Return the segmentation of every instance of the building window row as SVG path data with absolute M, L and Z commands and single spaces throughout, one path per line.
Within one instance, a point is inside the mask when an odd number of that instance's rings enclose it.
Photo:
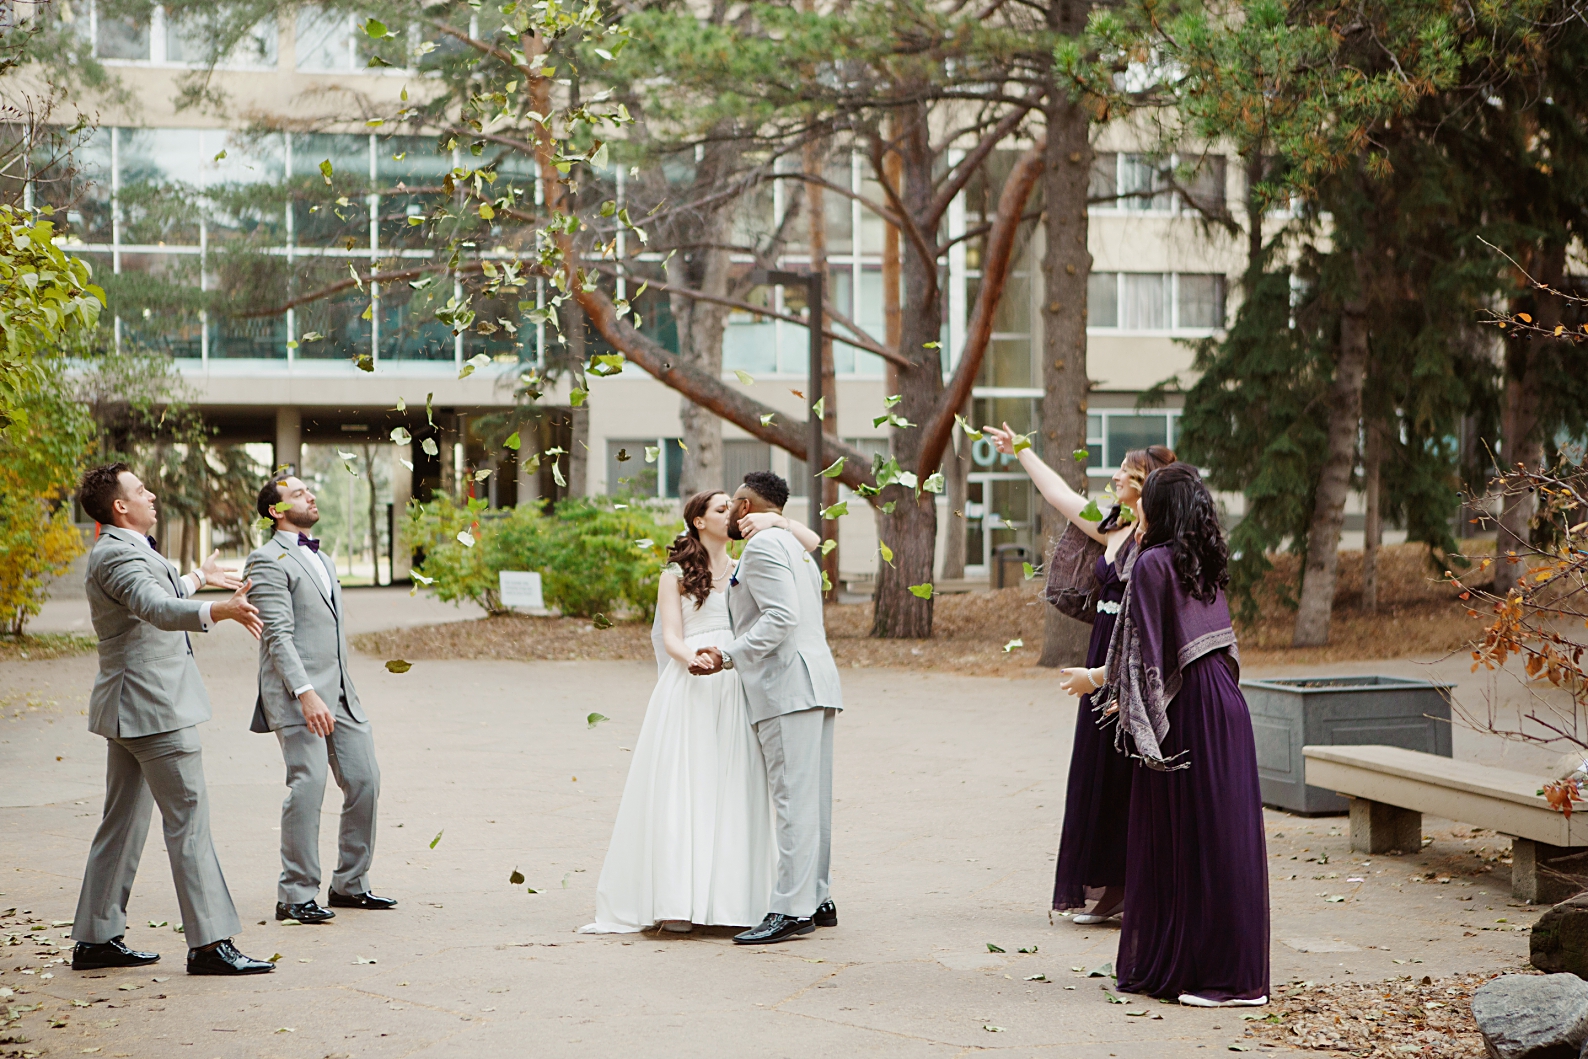
M 1227 295 L 1226 279 L 1223 275 L 1184 273 L 1094 272 L 1088 278 L 1088 331 L 1155 332 L 1208 332 L 1224 327 Z

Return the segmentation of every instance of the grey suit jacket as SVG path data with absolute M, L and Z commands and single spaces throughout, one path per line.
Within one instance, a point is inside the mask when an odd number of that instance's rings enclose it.
M 200 603 L 188 597 L 191 590 L 175 566 L 153 549 L 142 535 L 119 527 L 104 526 L 89 555 L 85 581 L 93 626 L 98 637 L 99 671 L 89 701 L 89 731 L 107 737 L 134 738 L 175 731 L 210 719 L 212 708 L 192 653 L 188 633 L 201 630 Z
M 769 529 L 756 534 L 746 545 L 729 587 L 728 604 L 735 639 L 725 648 L 740 676 L 747 695 L 751 723 L 816 707 L 843 709 L 838 673 L 825 636 L 819 565 L 787 530 Z
M 326 556 L 298 547 L 295 534 L 279 532 L 248 557 L 245 573 L 253 582 L 248 598 L 258 609 L 263 626 L 259 659 L 258 693 L 251 731 L 265 732 L 305 723 L 294 689 L 310 684 L 332 710 L 343 696 L 354 720 L 367 721 L 348 670 L 348 647 L 341 619 L 342 595 L 333 564 Z M 329 596 L 308 564 L 317 561 L 323 565 L 331 590 Z

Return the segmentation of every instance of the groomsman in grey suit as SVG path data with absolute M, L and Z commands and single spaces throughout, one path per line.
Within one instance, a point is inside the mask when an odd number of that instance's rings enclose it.
M 257 637 L 261 628 L 255 608 L 246 600 L 247 585 L 216 563 L 216 553 L 186 576 L 156 551 L 150 532 L 157 522 L 155 495 L 121 462 L 88 470 L 77 493 L 84 511 L 100 524 L 99 536 L 89 554 L 86 589 L 98 642 L 99 670 L 89 701 L 89 730 L 107 739 L 106 793 L 102 819 L 92 843 L 73 924 L 73 970 L 146 965 L 159 960 L 159 954 L 129 949 L 124 942 L 127 902 L 144 847 L 153 807 L 158 804 L 188 950 L 187 973 L 223 975 L 272 972 L 274 964 L 245 957 L 230 941 L 241 927 L 214 849 L 200 743 L 195 726 L 211 717 L 210 703 L 192 653 L 189 632 L 208 632 L 218 621 L 236 620 Z M 202 603 L 190 598 L 208 583 L 237 590 L 230 598 Z
M 288 476 L 267 481 L 257 499 L 260 515 L 275 522 L 276 534 L 249 557 L 246 569 L 263 626 L 256 707 L 251 731 L 276 733 L 286 763 L 288 792 L 281 811 L 281 871 L 275 918 L 308 924 L 325 923 L 336 914 L 316 901 L 322 878 L 319 854 L 320 815 L 328 770 L 342 790 L 338 863 L 328 890 L 329 906 L 373 910 L 394 908 L 397 901 L 372 894 L 368 878 L 374 851 L 380 779 L 371 730 L 348 669 L 348 649 L 343 620 L 343 599 L 334 564 L 308 532 L 320 519 L 315 496 L 298 477 Z
M 725 648 L 708 647 L 699 652 L 689 668 L 700 675 L 737 668 L 745 690 L 751 719 L 762 747 L 776 820 L 778 870 L 770 910 L 760 925 L 734 937 L 736 944 L 769 944 L 838 924 L 836 907 L 830 896 L 831 799 L 834 718 L 842 706 L 839 676 L 825 637 L 820 567 L 787 530 L 774 528 L 753 533 L 730 580 L 728 604 L 735 639 Z M 732 500 L 729 535 L 741 540 L 741 519 L 752 512 L 781 511 L 789 495 L 786 481 L 769 471 L 748 474 Z

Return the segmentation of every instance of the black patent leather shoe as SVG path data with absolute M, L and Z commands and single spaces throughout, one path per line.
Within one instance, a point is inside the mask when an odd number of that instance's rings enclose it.
M 738 944 L 765 944 L 781 942 L 795 936 L 814 932 L 815 924 L 811 918 L 799 918 L 777 913 L 769 913 L 758 926 L 735 936 L 733 940 Z
M 246 975 L 272 972 L 275 968 L 274 963 L 250 958 L 241 953 L 229 939 L 225 939 L 208 949 L 189 949 L 187 961 L 187 973 L 191 975 Z
M 322 923 L 334 919 L 335 913 L 318 905 L 314 899 L 303 902 L 288 904 L 277 903 L 275 917 L 279 921 L 291 919 L 307 925 Z
M 830 898 L 817 907 L 812 917 L 812 921 L 816 927 L 836 927 L 839 923 L 835 904 Z
M 105 943 L 76 942 L 73 950 L 72 969 L 81 970 L 141 966 L 157 962 L 160 958 L 159 954 L 132 950 L 123 943 L 123 937 L 119 936 Z
M 343 895 L 329 889 L 328 894 L 328 904 L 333 907 L 354 908 L 368 910 L 383 910 L 395 908 L 399 902 L 395 899 L 377 896 L 371 892 L 355 895 Z

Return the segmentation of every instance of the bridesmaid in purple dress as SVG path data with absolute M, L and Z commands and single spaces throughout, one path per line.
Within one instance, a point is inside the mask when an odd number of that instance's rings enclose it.
M 1126 876 L 1126 838 L 1133 770 L 1130 760 L 1112 746 L 1112 727 L 1103 730 L 1087 696 L 1078 711 L 1070 761 L 1052 907 L 1056 910 L 1078 909 L 1093 901 L 1092 908 L 1071 918 L 1072 923 L 1089 926 L 1119 915 L 1123 906 Z M 1083 531 L 1106 546 L 1098 561 L 1099 597 L 1085 665 L 1102 666 L 1125 586 L 1119 572 L 1133 550 L 1142 482 L 1152 471 L 1175 462 L 1175 454 L 1163 445 L 1128 452 L 1111 480 L 1116 506 L 1100 523 L 1079 517 L 1089 502 L 1027 447 L 1017 457 L 1048 504 Z M 1003 429 L 986 427 L 983 432 L 1003 454 L 1013 454 L 1014 435 L 1005 423 Z
M 1201 1007 L 1266 1004 L 1269 987 L 1269 908 L 1265 840 L 1253 734 L 1247 706 L 1238 686 L 1238 654 L 1223 589 L 1227 584 L 1227 552 L 1212 499 L 1194 467 L 1178 463 L 1151 474 L 1143 487 L 1141 548 L 1124 564 L 1125 593 L 1103 670 L 1067 670 L 1066 687 L 1075 694 L 1102 688 L 1100 708 L 1116 720 L 1115 743 L 1135 760 L 1128 828 L 1125 915 L 1116 966 L 1119 988 Z

